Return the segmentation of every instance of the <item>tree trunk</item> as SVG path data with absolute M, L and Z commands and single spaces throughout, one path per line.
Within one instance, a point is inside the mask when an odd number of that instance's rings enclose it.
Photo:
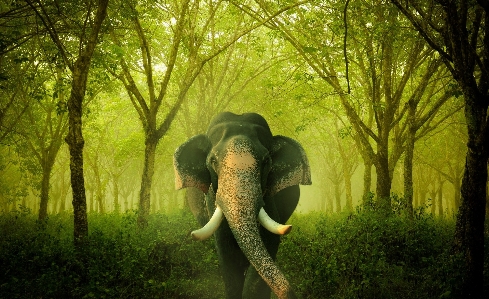
M 352 196 L 351 175 L 347 172 L 349 171 L 344 171 L 344 182 L 345 186 L 346 204 L 346 208 L 349 212 L 353 211 Z
M 371 159 L 364 159 L 364 166 L 363 185 L 363 198 L 364 200 L 370 197 L 371 191 L 371 180 L 372 173 L 371 175 L 372 167 L 373 163 L 372 163 Z
M 73 197 L 74 221 L 74 241 L 75 247 L 80 247 L 88 235 L 88 227 L 86 198 L 83 168 L 83 153 L 84 141 L 82 131 L 82 120 L 83 100 L 85 95 L 88 75 L 90 69 L 91 59 L 96 46 L 101 25 L 107 14 L 108 0 L 100 0 L 97 9 L 91 33 L 87 40 L 82 40 L 80 44 L 85 46 L 80 49 L 80 54 L 71 68 L 72 74 L 71 92 L 67 103 L 69 120 L 69 129 L 66 141 L 69 147 L 70 159 L 71 181 Z M 58 37 L 52 36 L 54 42 L 61 53 L 65 53 L 65 49 L 60 45 L 60 41 L 55 39 Z
M 145 144 L 145 157 L 141 185 L 139 201 L 138 226 L 145 227 L 147 224 L 147 217 L 150 211 L 150 199 L 152 180 L 154 172 L 154 166 L 157 141 L 156 139 L 147 137 Z
M 488 159 L 487 138 L 487 99 L 482 98 L 478 98 L 469 91 L 465 90 L 465 114 L 467 122 L 468 136 L 466 160 L 461 189 L 461 203 L 457 217 L 454 242 L 455 251 L 463 254 L 465 259 L 463 283 L 461 293 L 467 298 L 484 298 L 484 284 L 483 280 L 484 260 L 484 229 L 486 198 L 486 185 L 488 176 L 487 163 Z
M 102 185 L 100 181 L 99 181 L 97 189 L 97 194 L 98 208 L 98 212 L 102 214 L 106 213 L 105 212 L 105 205 L 104 201 L 105 193 L 102 189 Z
M 456 212 L 459 208 L 461 203 L 461 178 L 460 178 L 456 176 L 454 180 L 453 186 L 454 188 L 454 206 Z
M 438 196 L 437 203 L 438 213 L 440 217 L 443 217 L 443 200 L 442 202 L 443 196 L 443 186 L 444 182 L 440 180 L 440 183 L 438 191 Z
M 378 155 L 379 155 L 378 160 L 376 164 L 377 180 L 377 185 L 376 189 L 377 197 L 377 201 L 380 211 L 391 211 L 391 204 L 390 193 L 392 181 L 390 177 L 389 166 L 388 161 L 387 150 L 382 156 L 383 151 L 379 150 Z
M 79 246 L 88 235 L 88 223 L 86 209 L 86 199 L 83 166 L 83 153 L 84 141 L 82 131 L 82 103 L 84 98 L 90 60 L 80 57 L 76 62 L 75 68 L 73 74 L 71 93 L 68 103 L 69 121 L 69 131 L 66 140 L 69 147 L 70 155 L 70 160 L 71 182 L 73 193 L 74 225 L 74 244 Z
M 426 206 L 426 195 L 427 193 L 425 189 L 424 192 L 420 192 L 419 206 L 423 207 L 423 210 Z
M 431 214 L 434 215 L 435 215 L 436 212 L 437 200 L 436 201 L 438 190 L 437 191 L 436 186 L 434 182 L 433 185 L 433 189 L 429 191 L 430 195 L 431 205 Z
M 117 176 L 113 176 L 113 181 L 114 205 L 114 211 L 115 213 L 119 213 L 120 211 L 119 194 L 118 178 Z
M 158 202 L 158 195 L 156 190 L 154 189 L 156 188 L 151 188 L 150 194 L 150 212 L 152 213 L 156 213 L 158 206 L 157 208 Z
M 409 217 L 412 218 L 413 216 L 413 195 L 414 191 L 413 186 L 413 161 L 415 142 L 415 133 L 416 135 L 415 121 L 416 103 L 411 99 L 408 104 L 409 105 L 408 118 L 407 120 L 408 124 L 405 152 L 404 161 L 404 199 Z
M 66 186 L 64 178 L 64 173 L 63 171 L 63 176 L 61 181 L 60 184 L 60 190 L 61 188 L 60 197 L 60 203 L 58 212 L 61 213 L 65 211 L 66 207 L 66 198 L 69 190 L 68 186 Z
M 89 211 L 92 212 L 94 212 L 94 206 L 95 206 L 94 202 L 95 196 L 95 192 L 93 188 L 89 190 L 90 196 L 90 207 Z
M 341 212 L 341 187 L 339 181 L 336 185 L 335 183 L 335 189 L 334 189 L 336 205 L 336 212 L 339 213 Z
M 46 165 L 43 167 L 43 171 L 41 185 L 41 189 L 40 204 L 38 218 L 39 220 L 43 220 L 47 217 L 48 211 L 49 191 L 49 187 L 52 168 L 52 165 Z M 45 163 L 48 164 L 50 163 Z

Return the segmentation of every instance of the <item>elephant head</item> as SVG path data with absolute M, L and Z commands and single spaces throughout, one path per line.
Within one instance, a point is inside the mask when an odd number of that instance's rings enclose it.
M 192 238 L 200 240 L 210 237 L 225 217 L 239 246 L 249 261 L 278 298 L 292 298 L 294 295 L 288 282 L 269 254 L 260 236 L 257 220 L 268 230 L 277 234 L 284 234 L 290 231 L 291 225 L 281 225 L 269 217 L 263 208 L 265 199 L 290 186 L 311 183 L 309 165 L 304 151 L 298 142 L 283 136 L 273 136 L 264 118 L 257 114 L 251 113 L 241 115 L 225 112 L 215 117 L 211 122 L 206 134 L 197 135 L 191 138 L 177 149 L 174 156 L 175 182 L 177 189 L 189 187 L 199 188 L 205 193 L 211 193 L 215 198 L 215 212 L 209 221 L 202 229 L 192 232 Z

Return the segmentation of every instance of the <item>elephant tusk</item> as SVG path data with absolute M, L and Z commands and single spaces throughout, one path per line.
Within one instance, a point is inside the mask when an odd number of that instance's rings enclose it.
M 291 225 L 283 225 L 279 223 L 278 223 L 268 216 L 268 215 L 263 208 L 261 208 L 258 215 L 258 219 L 262 226 L 266 228 L 269 231 L 275 234 L 282 235 L 288 234 L 291 231 L 292 227 Z
M 204 240 L 208 239 L 217 229 L 222 221 L 223 217 L 223 213 L 220 207 L 216 205 L 216 208 L 213 215 L 206 225 L 200 229 L 191 232 L 191 237 L 195 240 L 203 241 Z

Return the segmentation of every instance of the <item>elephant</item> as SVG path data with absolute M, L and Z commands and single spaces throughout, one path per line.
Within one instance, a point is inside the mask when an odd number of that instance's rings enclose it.
M 191 232 L 192 237 L 197 240 L 204 240 L 214 235 L 219 264 L 223 276 L 226 298 L 230 299 L 243 298 L 270 298 L 272 290 L 279 299 L 297 298 L 290 284 L 275 262 L 281 235 L 291 232 L 291 225 L 283 225 L 289 218 L 297 206 L 300 194 L 299 184 L 307 185 L 311 183 L 309 162 L 302 146 L 294 139 L 279 135 L 273 136 L 266 121 L 261 115 L 254 113 L 236 114 L 229 112 L 222 112 L 212 119 L 205 134 L 196 135 L 177 148 L 174 154 L 175 182 L 176 189 L 188 188 L 187 195 L 188 205 L 202 228 Z

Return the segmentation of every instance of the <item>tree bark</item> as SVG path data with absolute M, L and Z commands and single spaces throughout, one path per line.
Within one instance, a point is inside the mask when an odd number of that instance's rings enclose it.
M 334 187 L 335 200 L 336 204 L 336 212 L 339 213 L 341 212 L 341 187 L 339 181 Z
M 407 131 L 405 151 L 404 162 L 404 199 L 409 217 L 412 219 L 413 215 L 413 195 L 414 191 L 413 186 L 413 161 L 415 142 L 415 136 L 416 132 L 415 123 L 416 103 L 413 99 L 408 102 L 409 107 L 408 109 L 407 124 L 408 126 Z
M 150 137 L 146 137 L 145 148 L 145 154 L 144 165 L 141 183 L 139 202 L 138 225 L 141 227 L 145 227 L 147 224 L 147 217 L 150 211 L 150 200 L 151 188 L 154 171 L 154 164 L 155 160 L 156 148 L 158 141 L 154 138 Z
M 441 180 L 441 178 L 439 179 L 440 185 L 439 184 L 438 194 L 437 203 L 438 213 L 440 217 L 443 217 L 443 187 L 444 181 Z
M 388 158 L 387 154 L 387 150 L 384 151 L 380 149 L 378 151 L 378 158 L 375 164 L 376 168 L 377 178 L 377 184 L 376 188 L 377 198 L 377 205 L 381 211 L 391 211 L 391 202 L 390 193 L 392 181 L 390 175 Z
M 345 186 L 346 204 L 346 208 L 349 212 L 353 211 L 352 195 L 351 176 L 348 172 L 344 172 L 344 182 Z
M 454 200 L 455 210 L 458 210 L 461 204 L 461 183 L 462 179 L 459 177 L 455 177 L 453 185 L 454 191 Z
M 484 288 L 483 276 L 484 264 L 484 229 L 486 198 L 486 185 L 488 176 L 487 167 L 488 156 L 487 107 L 487 99 L 478 98 L 470 93 L 465 94 L 466 102 L 465 113 L 467 121 L 468 137 L 465 171 L 463 177 L 461 189 L 461 203 L 457 217 L 454 244 L 455 251 L 463 254 L 465 259 L 464 280 L 461 293 L 470 298 L 483 298 Z
M 73 192 L 74 226 L 74 241 L 76 245 L 80 244 L 84 238 L 88 236 L 88 223 L 86 211 L 86 199 L 83 166 L 83 153 L 84 141 L 82 131 L 82 103 L 85 92 L 89 60 L 79 58 L 75 64 L 75 70 L 73 73 L 73 78 L 71 94 L 68 101 L 69 123 L 69 132 L 66 141 L 69 146 L 70 158 L 71 183 Z
M 48 162 L 47 165 L 43 165 L 43 171 L 41 184 L 41 188 L 40 205 L 38 217 L 39 220 L 43 220 L 47 217 L 48 213 L 49 190 L 50 180 L 53 164 Z
M 120 210 L 119 195 L 119 191 L 118 176 L 114 175 L 113 177 L 113 181 L 114 205 L 114 212 L 119 214 Z
M 371 186 L 372 176 L 371 171 L 372 173 L 372 167 L 373 163 L 372 163 L 371 159 L 365 159 L 364 157 L 364 166 L 363 185 L 363 200 L 367 199 L 370 197 L 371 191 Z
M 431 214 L 434 216 L 436 213 L 437 201 L 437 197 L 438 189 L 436 188 L 436 184 L 437 183 L 433 182 L 433 188 L 429 191 L 431 203 Z

